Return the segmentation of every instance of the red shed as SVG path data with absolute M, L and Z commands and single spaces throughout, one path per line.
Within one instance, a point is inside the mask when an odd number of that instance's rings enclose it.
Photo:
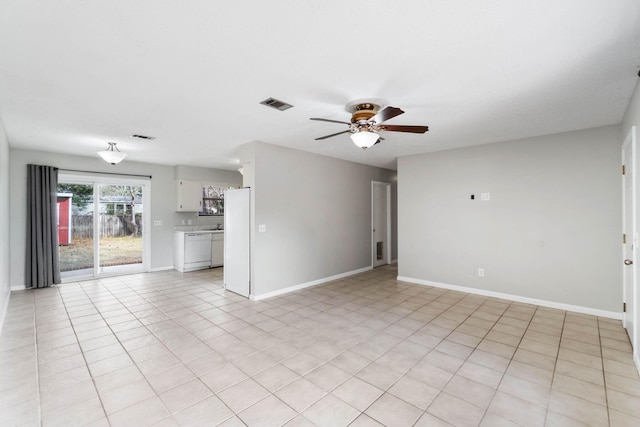
M 71 207 L 71 203 L 73 195 L 69 193 L 58 193 L 57 196 L 58 241 L 59 245 L 67 245 L 71 244 Z

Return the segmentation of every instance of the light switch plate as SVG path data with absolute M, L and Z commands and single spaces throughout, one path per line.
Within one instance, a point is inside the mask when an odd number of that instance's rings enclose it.
M 266 232 L 266 224 L 260 224 L 258 228 L 258 231 L 261 232 Z
M 163 223 L 162 220 L 154 220 L 154 226 L 162 226 Z
M 484 201 L 489 201 L 490 199 L 490 193 L 481 193 L 481 200 Z

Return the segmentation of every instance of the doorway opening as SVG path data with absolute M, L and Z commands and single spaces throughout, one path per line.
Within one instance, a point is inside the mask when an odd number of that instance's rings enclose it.
M 57 199 L 59 244 L 58 249 L 60 270 L 63 281 L 107 275 L 148 271 L 149 234 L 144 227 L 148 224 L 148 200 L 150 181 L 126 178 L 107 178 L 83 175 L 75 175 L 60 173 L 59 178 Z
M 372 243 L 371 247 L 372 255 L 372 266 L 377 267 L 391 263 L 391 189 L 391 183 L 372 181 Z

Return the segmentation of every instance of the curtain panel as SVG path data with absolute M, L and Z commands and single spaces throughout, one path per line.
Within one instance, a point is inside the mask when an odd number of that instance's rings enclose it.
M 28 164 L 27 181 L 27 242 L 26 265 L 26 288 L 42 288 L 61 283 L 58 256 L 57 209 L 57 197 L 58 169 L 54 167 Z

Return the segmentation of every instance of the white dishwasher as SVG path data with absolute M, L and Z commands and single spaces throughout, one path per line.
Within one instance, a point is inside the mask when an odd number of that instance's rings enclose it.
M 181 272 L 196 270 L 210 267 L 211 257 L 211 233 L 205 232 L 174 232 L 174 267 Z

